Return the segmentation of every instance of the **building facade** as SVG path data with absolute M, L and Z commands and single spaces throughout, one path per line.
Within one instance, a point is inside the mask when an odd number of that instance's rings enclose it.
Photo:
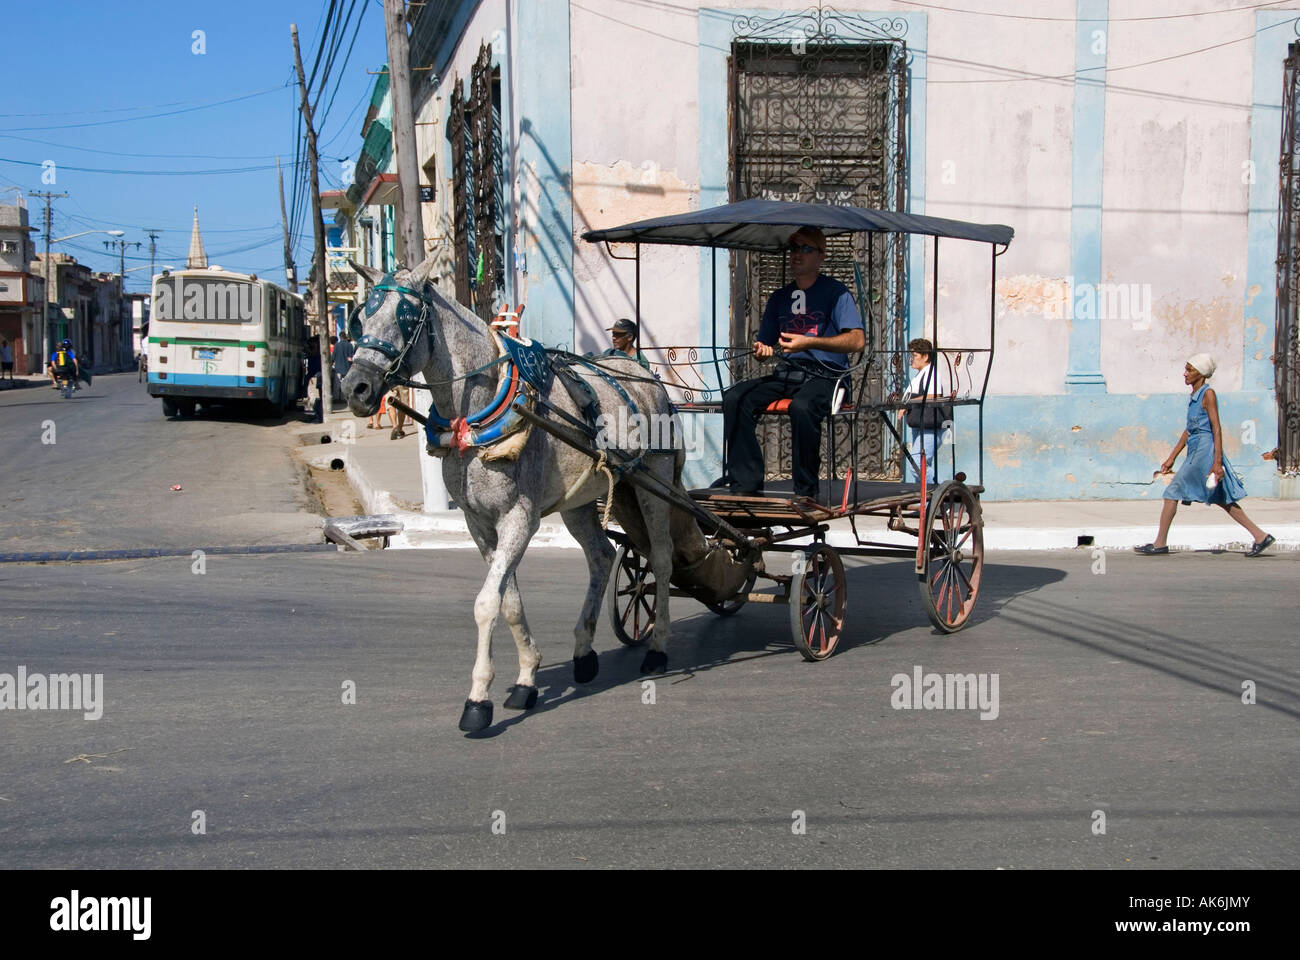
M 32 272 L 29 266 L 34 255 L 27 210 L 21 199 L 17 205 L 0 205 L 0 339 L 6 340 L 13 350 L 16 375 L 25 375 L 39 370 L 39 321 L 44 295 L 44 282 L 41 276 Z
M 690 375 L 667 360 L 693 347 L 745 347 L 780 266 L 768 258 L 678 247 L 643 248 L 639 278 L 623 250 L 585 244 L 583 231 L 758 196 L 882 208 L 1014 227 L 1016 235 L 990 284 L 988 249 L 972 244 L 890 238 L 833 245 L 828 265 L 875 264 L 852 288 L 869 304 L 876 344 L 899 350 L 916 335 L 939 340 L 962 394 L 978 394 L 986 373 L 983 472 L 988 497 L 1002 499 L 1159 498 L 1164 487 L 1151 476 L 1183 429 L 1187 400 L 1180 372 L 1193 352 L 1214 354 L 1225 449 L 1255 496 L 1290 495 L 1292 480 L 1259 455 L 1281 444 L 1284 467 L 1300 469 L 1300 363 L 1296 326 L 1300 191 L 1295 56 L 1300 11 L 1199 0 L 1173 18 L 1159 0 L 987 0 L 972 10 L 890 0 L 835 10 L 801 0 L 766 5 L 613 0 L 596 8 L 552 0 L 431 0 L 411 13 L 411 61 L 427 254 L 437 255 L 442 286 L 485 318 L 524 302 L 523 333 L 577 351 L 604 349 L 610 322 L 633 313 L 639 287 L 642 342 L 665 381 Z M 878 427 L 868 424 L 860 475 L 897 473 L 897 447 Z M 908 372 L 901 353 L 879 357 L 864 396 L 876 400 L 903 389 Z M 957 407 L 955 466 L 976 474 L 976 408 Z M 688 484 L 717 475 L 720 424 L 709 418 L 701 455 L 688 466 Z M 363 197 L 392 163 L 388 143 L 353 186 Z M 366 143 L 388 137 L 383 94 L 368 120 Z M 716 398 L 716 385 L 682 381 L 677 389 Z M 721 382 L 745 371 L 722 364 Z

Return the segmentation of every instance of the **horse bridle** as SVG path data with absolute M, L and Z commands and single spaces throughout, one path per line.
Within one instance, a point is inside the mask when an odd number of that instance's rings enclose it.
M 410 382 L 405 375 L 407 359 L 411 349 L 421 336 L 428 334 L 431 302 L 423 293 L 413 288 L 397 284 L 390 273 L 373 286 L 365 304 L 366 317 L 371 317 L 378 311 L 390 292 L 397 292 L 403 296 L 396 307 L 396 322 L 403 341 L 400 347 L 388 341 L 362 331 L 358 307 L 348 322 L 348 331 L 358 349 L 371 349 L 383 355 L 390 361 L 388 367 L 381 369 L 377 365 L 361 360 L 354 361 L 357 365 L 373 370 L 381 375 L 385 385 L 399 379 L 404 385 L 424 386 Z M 415 308 L 405 296 L 415 297 L 421 304 L 417 318 Z

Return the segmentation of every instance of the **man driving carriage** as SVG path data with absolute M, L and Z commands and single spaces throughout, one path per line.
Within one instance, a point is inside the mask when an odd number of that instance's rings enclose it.
M 774 401 L 788 398 L 792 440 L 792 469 L 795 495 L 817 499 L 819 490 L 821 428 L 830 410 L 837 380 L 848 368 L 848 355 L 865 349 L 865 337 L 861 317 L 852 295 L 844 284 L 819 272 L 826 255 L 826 238 L 818 227 L 802 227 L 789 238 L 788 250 L 793 281 L 775 291 L 768 300 L 753 348 L 756 356 L 769 359 L 778 349 L 783 353 L 772 374 L 738 382 L 725 392 L 723 402 L 729 486 L 738 494 L 754 494 L 764 487 L 764 458 L 756 436 L 757 417 Z

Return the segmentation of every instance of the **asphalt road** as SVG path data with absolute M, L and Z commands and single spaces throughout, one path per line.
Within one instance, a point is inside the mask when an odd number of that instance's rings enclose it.
M 215 408 L 192 419 L 168 420 L 133 372 L 95 377 L 92 385 L 67 399 L 46 386 L 0 391 L 0 463 L 5 464 L 0 516 L 0 553 L 38 551 L 168 547 L 186 549 L 217 545 L 262 545 L 321 542 L 320 523 L 305 492 L 304 481 L 285 450 L 293 441 L 291 421 L 252 418 L 237 409 Z
M 19 867 L 1035 867 L 1154 868 L 1296 867 L 1300 852 L 1300 672 L 1295 657 L 1297 554 L 1247 560 L 1238 555 L 1110 556 L 1101 575 L 1089 551 L 991 556 L 976 624 L 955 637 L 933 633 L 905 562 L 850 563 L 849 644 L 825 663 L 804 663 L 791 645 L 785 608 L 753 605 L 722 621 L 690 601 L 677 601 L 669 674 L 656 682 L 654 704 L 643 703 L 639 651 L 620 648 L 602 619 L 599 678 L 581 691 L 571 684 L 571 644 L 584 563 L 577 552 L 533 550 L 520 572 L 527 613 L 545 654 L 539 707 L 524 717 L 501 708 L 516 662 L 507 631 L 497 634 L 496 724 L 473 738 L 455 729 L 473 661 L 472 601 L 483 572 L 475 554 L 464 551 L 211 557 L 199 576 L 188 559 L 45 566 L 0 565 L 1 671 L 103 673 L 104 715 L 97 721 L 69 711 L 0 711 L 0 868 Z M 891 677 L 928 671 L 999 675 L 998 717 L 986 719 L 969 710 L 894 710 Z M 1258 703 L 1242 704 L 1242 682 L 1254 682 Z M 345 682 L 355 682 L 356 704 L 342 703 Z M 203 811 L 207 833 L 193 833 L 194 811 Z M 794 833 L 796 811 L 804 811 L 806 833 Z

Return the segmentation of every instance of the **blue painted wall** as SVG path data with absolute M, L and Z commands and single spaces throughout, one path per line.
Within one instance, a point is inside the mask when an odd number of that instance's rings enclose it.
M 524 207 L 536 201 L 536 211 L 525 218 L 520 240 L 526 256 L 527 310 L 522 327 L 529 336 L 552 346 L 572 347 L 574 338 L 574 309 L 571 96 L 568 0 L 531 0 L 517 5 L 519 168 L 535 171 L 540 193 L 535 198 L 527 196 L 529 177 L 520 175 L 525 190 Z
M 1070 231 L 1070 269 L 1076 287 L 1087 284 L 1093 288 L 1102 281 L 1103 170 L 1108 36 L 1108 0 L 1076 0 L 1076 21 L 1073 124 L 1072 131 L 1072 185 Z M 1075 316 L 1071 319 L 1066 387 L 1070 393 L 1105 393 L 1106 385 L 1100 366 L 1100 318 Z

